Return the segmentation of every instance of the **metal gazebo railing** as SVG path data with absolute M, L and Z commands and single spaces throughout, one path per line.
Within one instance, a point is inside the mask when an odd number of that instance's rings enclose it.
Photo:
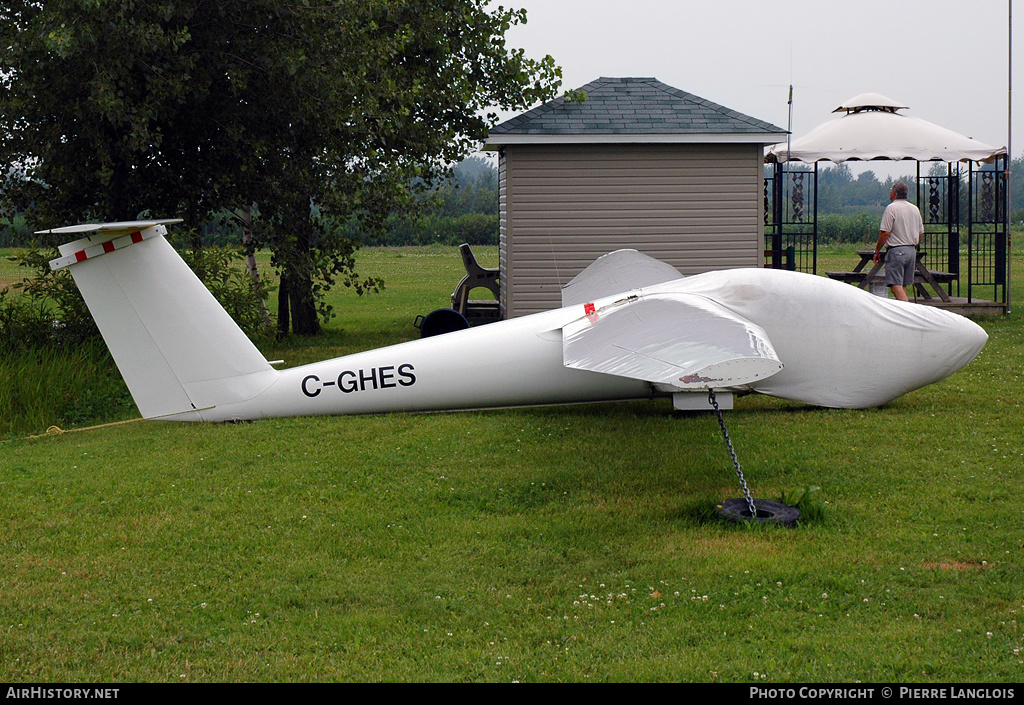
M 980 167 L 948 162 L 946 174 L 922 174 L 920 161 L 916 178 L 917 203 L 925 225 L 922 247 L 926 252 L 924 261 L 927 268 L 957 275 L 945 285 L 950 296 L 966 298 L 967 303 L 986 301 L 1008 306 L 1008 275 L 1009 241 L 1007 225 L 1005 156 L 998 156 L 993 164 Z M 764 198 L 765 266 L 817 274 L 818 219 L 817 208 L 818 167 L 790 170 L 779 163 L 771 165 L 764 179 Z

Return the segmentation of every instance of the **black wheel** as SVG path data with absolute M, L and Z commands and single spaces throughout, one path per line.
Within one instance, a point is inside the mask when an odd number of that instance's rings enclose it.
M 752 517 L 747 501 L 742 498 L 727 500 L 717 506 L 717 510 L 720 515 L 730 520 L 740 522 L 750 521 L 768 523 L 776 523 L 788 526 L 794 526 L 800 517 L 799 509 L 771 500 L 753 499 L 756 515 Z

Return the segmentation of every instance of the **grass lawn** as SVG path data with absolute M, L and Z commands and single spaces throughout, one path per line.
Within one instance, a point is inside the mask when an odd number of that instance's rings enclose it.
M 668 401 L 481 412 L 269 420 L 233 426 L 139 422 L 0 443 L 0 682 L 423 681 L 1019 682 L 1024 669 L 1022 550 L 1024 324 L 1016 307 L 1008 316 L 980 321 L 991 337 L 980 357 L 959 374 L 874 410 L 825 410 L 757 396 L 739 398 L 725 419 L 755 498 L 809 496 L 813 515 L 793 529 L 723 523 L 713 515 L 715 502 L 742 495 L 716 422 L 710 414 L 674 414 Z M 292 365 L 416 337 L 413 318 L 445 305 L 462 272 L 456 248 L 381 249 L 360 253 L 360 273 L 385 277 L 388 289 L 375 296 L 335 293 L 336 318 L 324 337 L 266 351 Z M 846 269 L 856 247 L 823 254 Z M 494 267 L 497 249 L 479 248 L 480 263 Z M 1024 258 L 1016 255 L 1013 270 L 1019 295 Z

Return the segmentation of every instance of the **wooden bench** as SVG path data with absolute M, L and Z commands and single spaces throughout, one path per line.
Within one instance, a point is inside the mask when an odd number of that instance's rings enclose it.
M 861 288 L 868 286 L 884 285 L 885 279 L 879 272 L 884 263 L 884 258 L 874 264 L 874 250 L 859 250 L 858 254 L 860 261 L 851 272 L 825 272 L 829 278 L 855 285 Z M 924 285 L 929 285 L 943 301 L 947 303 L 951 300 L 947 292 L 941 287 L 941 283 L 949 283 L 958 279 L 957 275 L 947 272 L 928 270 L 923 263 L 924 251 L 917 251 L 916 268 L 913 286 L 918 294 L 927 299 L 932 298 Z
M 861 284 L 864 280 L 866 276 L 866 272 L 846 271 L 827 271 L 826 276 L 832 279 L 852 284 Z M 877 277 L 880 278 L 884 280 L 884 277 Z
M 930 286 L 943 301 L 949 301 L 948 293 L 939 285 L 950 283 L 958 280 L 958 276 L 953 273 L 930 270 L 926 270 L 927 276 L 919 270 L 915 274 L 913 286 L 919 295 L 929 300 L 933 297 L 927 290 L 926 285 Z M 884 274 L 866 272 L 862 271 L 827 271 L 825 275 L 832 279 L 847 283 L 863 288 L 875 285 L 885 285 L 885 278 Z

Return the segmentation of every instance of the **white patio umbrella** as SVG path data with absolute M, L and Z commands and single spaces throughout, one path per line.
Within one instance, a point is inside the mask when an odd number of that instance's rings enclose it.
M 865 93 L 850 99 L 833 111 L 842 114 L 821 124 L 800 138 L 770 146 L 766 150 L 766 160 L 775 162 L 796 161 L 811 163 L 818 161 L 844 162 L 850 160 L 901 160 L 953 162 L 962 161 L 990 162 L 998 155 L 1006 154 L 1006 148 L 992 146 L 921 119 L 897 113 L 908 106 L 875 93 Z

